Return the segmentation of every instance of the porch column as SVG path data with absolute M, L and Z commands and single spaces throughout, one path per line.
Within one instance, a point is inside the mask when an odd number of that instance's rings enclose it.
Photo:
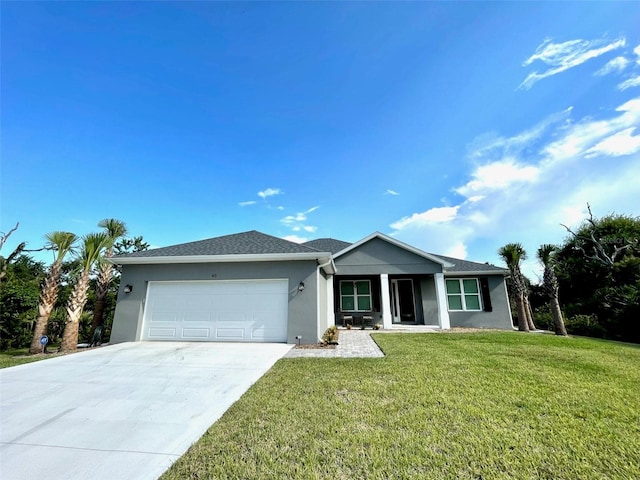
M 334 309 L 334 296 L 333 275 L 327 275 L 327 283 L 326 287 L 327 291 L 326 298 L 327 302 L 326 309 L 327 319 L 327 323 L 328 327 L 335 325 L 335 317 L 336 315 Z
M 390 291 L 388 274 L 380 274 L 381 292 L 381 304 L 383 328 L 386 329 L 391 329 L 392 327 L 391 305 L 390 298 Z
M 435 273 L 435 287 L 437 300 L 438 310 L 438 316 L 439 324 L 441 329 L 450 329 L 450 320 L 448 312 L 446 292 L 444 277 L 444 273 Z

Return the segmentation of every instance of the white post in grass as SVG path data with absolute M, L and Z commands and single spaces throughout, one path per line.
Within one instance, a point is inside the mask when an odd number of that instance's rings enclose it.
M 443 273 L 434 273 L 435 281 L 435 287 L 437 300 L 438 310 L 438 316 L 439 324 L 441 329 L 450 329 L 450 320 L 449 316 L 448 311 L 445 282 Z
M 381 274 L 380 276 L 382 304 L 381 307 L 382 313 L 383 329 L 391 329 L 392 327 L 391 303 L 390 298 L 390 291 L 388 274 Z

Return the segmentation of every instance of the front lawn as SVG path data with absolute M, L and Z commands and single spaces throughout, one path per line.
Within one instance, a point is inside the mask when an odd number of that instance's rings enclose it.
M 373 334 L 387 357 L 380 359 L 282 359 L 214 424 L 206 434 L 161 478 L 165 479 L 274 478 L 378 479 L 403 478 L 510 479 L 640 478 L 639 372 L 640 347 L 583 338 L 563 338 L 547 335 L 491 332 L 454 334 Z
M 41 360 L 48 358 L 50 357 L 46 355 L 29 355 L 28 348 L 23 348 L 21 349 L 14 349 L 0 352 L 0 369 L 14 366 Z

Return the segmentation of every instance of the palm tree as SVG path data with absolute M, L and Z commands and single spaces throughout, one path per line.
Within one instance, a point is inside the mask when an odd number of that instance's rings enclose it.
M 524 277 L 520 269 L 520 262 L 526 258 L 526 252 L 520 243 L 510 243 L 505 245 L 498 250 L 498 254 L 502 257 L 510 271 L 511 277 L 518 314 L 518 326 L 520 331 L 527 331 L 535 329 L 531 315 L 528 299 L 527 285 Z
M 105 233 L 94 233 L 83 236 L 83 245 L 79 257 L 81 268 L 80 274 L 67 303 L 66 310 L 66 320 L 61 348 L 64 352 L 75 351 L 77 347 L 79 323 L 82 312 L 87 300 L 87 293 L 89 286 L 89 277 L 92 268 L 99 258 L 104 250 L 109 244 L 109 236 Z
M 96 293 L 92 325 L 92 337 L 95 333 L 95 329 L 104 323 L 104 311 L 105 301 L 110 285 L 113 274 L 114 265 L 108 262 L 107 258 L 113 256 L 113 250 L 115 242 L 120 238 L 126 235 L 127 231 L 126 224 L 119 220 L 111 218 L 102 220 L 98 224 L 99 227 L 104 228 L 109 239 L 109 243 L 106 248 L 104 255 L 98 262 L 98 273 L 96 281 Z
M 46 334 L 48 322 L 56 302 L 58 294 L 62 263 L 66 255 L 73 251 L 77 237 L 74 233 L 61 231 L 55 231 L 46 235 L 47 242 L 45 248 L 54 252 L 54 260 L 49 269 L 48 275 L 43 282 L 39 298 L 38 311 L 35 328 L 30 347 L 30 353 L 39 353 L 42 349 L 40 342 L 42 335 Z
M 549 299 L 549 305 L 554 323 L 554 327 L 556 335 L 566 336 L 567 332 L 564 323 L 558 297 L 558 281 L 555 272 L 555 253 L 557 249 L 556 245 L 546 244 L 542 244 L 537 251 L 537 257 L 544 266 L 543 281 L 543 288 Z

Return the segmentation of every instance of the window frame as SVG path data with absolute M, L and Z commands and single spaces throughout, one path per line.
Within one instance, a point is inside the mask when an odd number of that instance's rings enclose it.
M 367 279 L 360 279 L 358 280 L 340 280 L 339 288 L 340 304 L 340 311 L 345 312 L 367 312 L 372 311 L 373 307 L 373 301 L 372 288 L 371 281 Z M 345 309 L 343 305 L 343 297 L 347 296 L 353 297 L 354 305 L 354 309 Z M 370 308 L 367 310 L 361 310 L 357 308 L 359 304 L 358 298 L 366 298 L 367 296 L 369 300 L 369 304 Z M 360 283 L 360 282 L 364 283 L 365 281 L 368 285 L 368 294 L 358 294 L 356 283 Z M 349 283 L 353 284 L 353 294 L 343 295 L 342 290 L 342 283 Z
M 483 307 L 482 296 L 479 279 L 475 277 L 460 277 L 456 278 L 445 278 L 445 292 L 447 299 L 447 305 L 448 311 L 459 312 L 465 311 L 474 312 L 483 312 Z M 464 280 L 475 280 L 476 292 L 466 292 L 464 288 Z M 478 308 L 467 308 L 466 296 L 476 296 L 478 303 Z M 462 307 L 461 309 L 453 309 L 450 305 L 449 298 L 454 296 L 460 298 L 460 302 Z M 449 293 L 448 282 L 450 281 L 458 281 L 460 292 L 458 293 Z

